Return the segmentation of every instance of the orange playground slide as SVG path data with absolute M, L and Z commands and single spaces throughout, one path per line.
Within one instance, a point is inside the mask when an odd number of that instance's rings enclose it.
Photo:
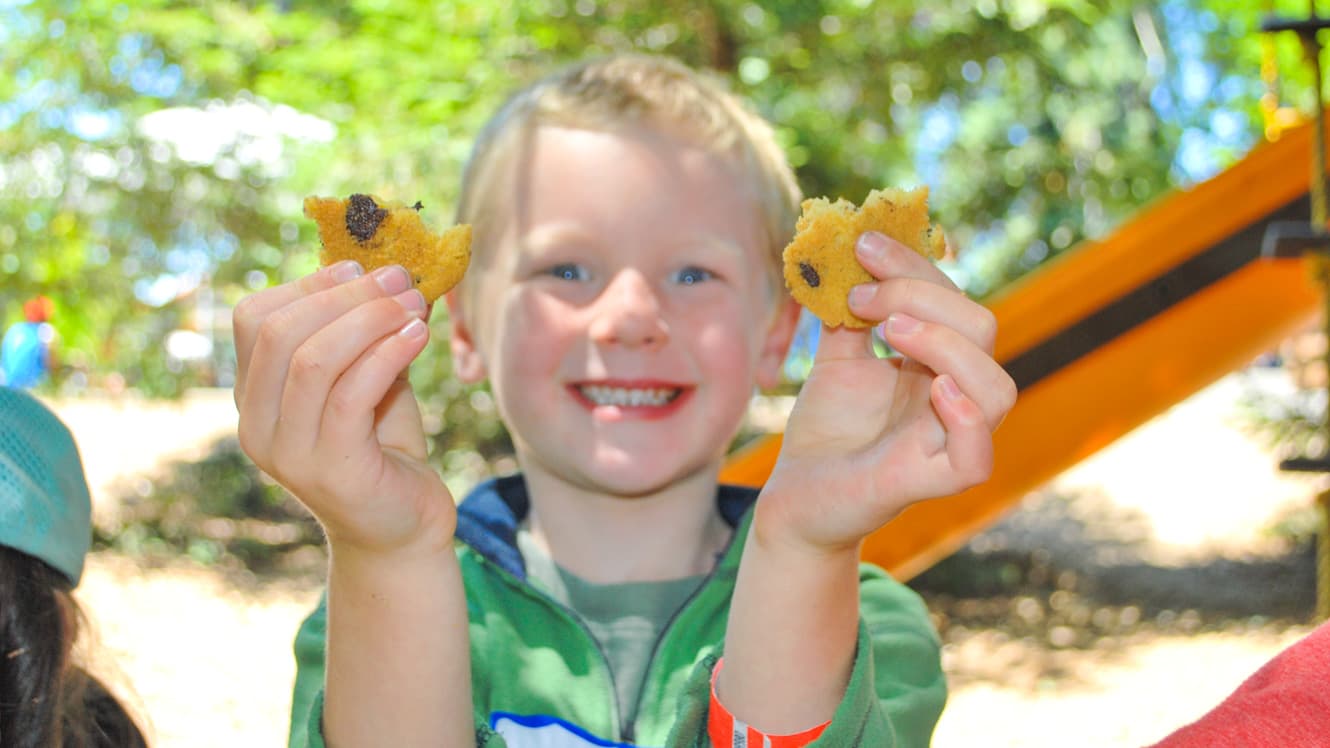
M 1062 255 L 986 301 L 1000 323 L 996 356 L 1016 381 L 1020 392 L 1017 404 L 995 435 L 996 465 L 989 482 L 958 495 L 913 506 L 865 541 L 863 556 L 905 581 L 957 550 L 1033 490 L 1171 406 L 1270 349 L 1316 316 L 1322 297 L 1305 259 L 1262 259 L 1261 245 L 1267 223 L 1283 220 L 1308 220 L 1308 191 L 1313 129 L 1305 125 L 1285 131 L 1277 141 L 1259 146 L 1240 162 L 1208 181 L 1150 205 L 1105 240 L 1086 243 Z M 721 476 L 725 482 L 762 485 L 779 451 L 780 435 L 771 435 L 732 453 Z

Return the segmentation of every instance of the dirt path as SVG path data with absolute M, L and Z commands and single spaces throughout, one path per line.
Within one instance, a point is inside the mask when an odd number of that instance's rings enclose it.
M 294 669 L 290 646 L 297 626 L 318 599 L 318 585 L 291 582 L 264 589 L 239 589 L 219 572 L 185 561 L 163 568 L 142 568 L 133 561 L 108 553 L 93 553 L 77 594 L 92 624 L 94 662 L 137 709 L 157 748 L 199 748 L 284 745 Z M 146 402 L 133 396 L 47 401 L 75 433 L 93 496 L 95 516 L 114 511 L 115 499 L 164 462 L 203 455 L 217 438 L 234 434 L 237 417 L 230 390 L 193 390 L 177 403 Z
M 284 745 L 293 666 L 289 649 L 295 628 L 318 596 L 317 585 L 286 584 L 247 592 L 236 588 L 216 571 L 185 564 L 148 570 L 110 554 L 93 554 L 80 593 L 100 639 L 100 669 L 130 691 L 160 748 Z M 1109 650 L 1060 651 L 1054 674 L 1029 674 L 1029 662 L 1050 654 L 994 632 L 983 631 L 949 641 L 943 664 L 954 679 L 952 696 L 933 743 L 940 748 L 983 746 L 1130 746 L 1154 741 L 1213 706 L 1258 666 L 1307 631 L 1306 626 L 1254 622 L 1249 626 L 1192 635 L 1142 634 Z M 1231 377 L 1141 429 L 1054 482 L 1060 491 L 1099 491 L 1113 504 L 1139 514 L 1142 533 L 1159 558 L 1179 561 L 1222 550 L 1257 553 L 1269 543 L 1263 527 L 1314 491 L 1310 480 L 1278 474 L 1272 456 L 1234 426 L 1235 402 L 1242 385 Z M 228 392 L 194 392 L 181 406 L 95 400 L 52 403 L 78 437 L 100 512 L 116 493 L 165 457 L 198 453 L 217 436 L 234 432 L 235 416 Z
M 1203 634 L 1189 637 L 1144 637 L 1130 648 L 1125 656 L 1109 657 L 1094 653 L 1081 655 L 1063 679 L 1046 681 L 1031 689 L 1011 689 L 995 683 L 975 683 L 954 691 L 934 736 L 936 748 L 1066 748 L 1118 748 L 1147 745 L 1161 739 L 1176 728 L 1194 720 L 1216 704 L 1273 655 L 1306 633 L 1305 627 L 1242 633 Z M 947 653 L 945 661 L 955 664 L 960 658 L 1000 658 L 1001 646 L 989 643 Z
M 151 744 L 160 748 L 223 748 L 284 745 L 294 671 L 291 644 L 297 625 L 317 601 L 318 588 L 284 585 L 277 588 L 243 592 L 228 585 L 225 578 L 213 571 L 185 563 L 162 569 L 142 570 L 132 562 L 109 554 L 92 554 L 77 596 L 92 620 L 97 664 L 136 708 L 152 738 Z
M 145 571 L 114 555 L 94 554 L 78 596 L 90 614 L 100 650 L 95 663 L 138 710 L 159 748 L 211 748 L 284 745 L 294 667 L 289 648 L 295 628 L 317 599 L 318 589 L 289 587 L 248 593 L 229 588 L 221 574 L 188 565 Z M 979 636 L 944 650 L 944 666 L 949 672 L 987 670 L 989 679 L 973 678 L 954 688 L 935 735 L 935 747 L 1105 748 L 1148 744 L 1190 721 L 1215 704 L 1269 658 L 1304 634 L 1308 627 L 1294 626 L 1183 636 L 1141 636 L 1119 653 L 1076 652 L 1063 657 L 1059 677 L 1036 680 L 1008 677 L 1027 669 L 1023 662 L 1039 655 L 999 636 Z
M 111 511 L 119 490 L 132 490 L 135 480 L 169 460 L 201 456 L 216 438 L 235 433 L 238 416 L 230 389 L 197 389 L 189 392 L 177 402 L 146 401 L 131 393 L 119 397 L 93 396 L 71 400 L 52 399 L 46 401 L 68 426 L 78 442 L 96 513 Z

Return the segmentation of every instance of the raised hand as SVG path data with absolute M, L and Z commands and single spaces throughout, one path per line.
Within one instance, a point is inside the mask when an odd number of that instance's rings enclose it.
M 341 262 L 295 281 L 254 294 L 237 305 L 233 319 L 238 368 L 235 391 L 241 446 L 256 464 L 298 497 L 321 522 L 332 543 L 375 553 L 418 545 L 437 549 L 450 543 L 456 520 L 453 500 L 439 477 L 426 462 L 426 442 L 417 403 L 406 377 L 407 367 L 428 342 L 428 308 L 403 268 L 391 265 L 365 276 L 357 262 Z
M 886 341 L 901 355 L 879 360 L 872 350 L 871 331 L 824 327 L 813 367 L 790 416 L 780 456 L 758 507 L 764 531 L 819 549 L 834 550 L 852 547 L 915 501 L 954 494 L 987 479 L 992 469 L 992 434 L 1016 400 L 1015 384 L 992 357 L 996 328 L 994 317 L 987 309 L 966 297 L 935 265 L 904 246 L 878 233 L 863 234 L 856 247 L 857 258 L 878 281 L 856 287 L 850 297 L 851 310 L 864 319 L 882 321 Z

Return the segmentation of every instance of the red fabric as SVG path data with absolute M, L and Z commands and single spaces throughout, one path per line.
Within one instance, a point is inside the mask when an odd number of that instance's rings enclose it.
M 24 317 L 27 321 L 40 323 L 45 322 L 50 318 L 53 312 L 53 303 L 50 298 L 43 296 L 37 296 L 27 301 L 23 306 Z
M 723 658 L 715 666 L 711 680 L 710 705 L 708 712 L 708 734 L 713 748 L 802 748 L 817 740 L 830 723 L 829 721 L 808 730 L 796 734 L 784 735 L 767 735 L 735 718 L 720 702 L 717 696 L 715 687 L 716 679 L 723 665 Z
M 1243 746 L 1247 748 L 1306 748 L 1330 746 L 1330 623 L 1326 623 L 1276 656 L 1242 684 L 1226 699 L 1197 721 L 1176 731 L 1157 744 L 1154 748 L 1209 748 L 1213 746 Z

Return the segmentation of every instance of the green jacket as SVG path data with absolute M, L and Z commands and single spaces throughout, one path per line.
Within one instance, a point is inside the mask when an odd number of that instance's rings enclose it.
M 459 555 L 468 603 L 477 745 L 486 748 L 521 748 L 557 732 L 561 741 L 538 745 L 709 747 L 706 730 L 710 672 L 720 652 L 743 543 L 733 542 L 712 574 L 675 615 L 658 641 L 641 693 L 636 722 L 623 725 L 608 664 L 590 633 L 573 612 L 525 582 L 525 568 L 516 544 L 516 530 L 529 505 L 522 477 L 513 476 L 483 483 L 459 506 Z M 946 699 L 946 686 L 940 663 L 940 643 L 920 597 L 873 565 L 860 565 L 861 615 L 858 647 L 849 685 L 828 729 L 813 745 L 819 748 L 927 746 Z M 301 626 L 295 645 L 297 668 L 290 746 L 320 746 L 326 607 L 322 601 Z M 717 496 L 719 512 L 736 528 L 735 538 L 745 538 L 756 491 L 721 485 Z

